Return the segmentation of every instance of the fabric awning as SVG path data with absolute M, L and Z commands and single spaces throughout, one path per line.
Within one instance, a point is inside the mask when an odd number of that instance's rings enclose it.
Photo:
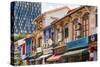
M 61 55 L 53 55 L 46 60 L 48 61 L 56 61 L 60 59 L 61 57 Z
M 35 59 L 34 55 L 33 57 L 27 57 L 23 60 L 26 60 Z
M 43 55 L 37 58 L 36 60 L 40 60 L 39 59 L 47 57 L 51 55 L 52 54 L 46 54 L 48 55 Z
M 87 48 L 83 49 L 72 51 L 67 52 L 62 55 L 63 56 L 71 55 L 80 53 L 87 50 Z

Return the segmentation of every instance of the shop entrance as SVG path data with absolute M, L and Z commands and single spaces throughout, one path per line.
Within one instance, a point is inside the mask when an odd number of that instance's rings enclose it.
M 63 56 L 64 62 L 77 62 L 88 61 L 89 59 L 89 54 L 87 49 L 86 51 L 82 51 L 84 52 L 74 54 Z

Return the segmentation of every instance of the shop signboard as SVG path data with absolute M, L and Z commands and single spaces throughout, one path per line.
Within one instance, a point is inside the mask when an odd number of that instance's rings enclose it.
M 96 42 L 97 42 L 97 34 L 95 34 L 88 37 L 88 39 L 89 43 L 88 41 L 89 44 Z
M 66 44 L 66 48 L 69 49 L 74 49 L 84 47 L 88 46 L 88 38 L 82 38 L 78 40 L 77 40 L 67 43 Z
M 43 54 L 52 54 L 53 53 L 52 48 L 51 46 L 51 48 L 43 49 Z
M 25 43 L 24 39 L 20 39 L 22 40 L 18 40 L 18 44 L 19 46 L 23 44 L 24 43 Z
M 65 51 L 65 46 L 61 46 L 59 47 L 54 49 L 54 54 L 63 54 Z
M 30 55 L 30 50 L 31 40 L 32 39 L 28 38 L 24 41 L 26 41 L 26 57 L 29 57 Z
M 42 52 L 42 48 L 40 46 L 38 49 L 37 47 L 37 52 Z

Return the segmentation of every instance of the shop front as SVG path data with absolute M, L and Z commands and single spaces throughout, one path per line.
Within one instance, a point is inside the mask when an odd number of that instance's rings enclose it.
M 47 64 L 55 63 L 59 63 L 61 59 L 61 55 L 54 55 L 50 56 L 46 61 L 49 63 Z
M 29 65 L 30 64 L 29 59 L 26 58 L 30 58 L 31 45 L 31 38 L 26 38 L 25 41 L 26 42 L 19 47 L 21 47 L 20 52 L 21 50 L 21 58 L 23 65 L 27 65 L 28 64 Z
M 84 61 L 88 61 L 89 56 L 88 49 L 86 48 L 82 49 L 79 49 L 74 51 L 70 51 L 63 54 L 62 56 L 64 60 L 64 62 L 77 62 Z
M 30 65 L 35 65 L 35 59 L 31 59 L 30 61 L 29 59 Z
M 89 53 L 89 60 L 92 61 L 96 61 L 97 59 L 97 34 L 94 34 L 88 37 L 88 39 L 89 43 L 88 41 L 89 47 L 88 46 L 89 51 L 88 49 Z
M 27 57 L 23 60 L 24 64 L 33 65 L 35 64 L 35 56 L 29 56 L 31 57 Z
M 52 51 L 53 47 L 53 38 L 52 40 L 53 34 L 53 30 L 51 26 L 48 26 L 44 28 L 44 40 L 43 53 L 42 60 L 42 64 L 47 64 L 48 63 L 46 59 L 53 54 L 53 49 Z
M 35 41 L 36 47 L 36 52 L 35 64 L 40 64 L 41 62 L 40 63 L 41 59 L 36 60 L 38 58 L 43 55 L 43 32 L 41 31 L 37 31 L 36 36 L 35 35 L 36 41 L 35 39 L 36 43 Z
M 39 57 L 43 55 L 42 47 L 38 47 L 36 51 L 38 51 L 36 53 L 35 64 L 41 64 L 42 62 L 42 60 L 37 58 L 39 58 Z
M 52 55 L 50 54 L 46 54 L 48 55 L 43 55 L 35 59 L 37 65 L 38 64 L 46 64 L 47 63 L 46 59 L 48 59 L 46 58 Z
M 64 62 L 77 62 L 88 61 L 89 57 L 88 48 L 88 38 L 81 38 L 81 39 L 67 43 L 66 44 L 66 48 L 67 50 L 62 56 L 64 60 Z
M 43 51 L 43 55 L 38 58 L 39 59 L 41 59 L 42 64 L 47 64 L 47 63 L 46 59 L 53 54 L 53 50 L 52 49 L 54 48 L 50 47 L 48 48 L 44 48 Z M 48 44 L 51 45 L 52 43 L 51 44 L 50 40 Z
M 46 64 L 47 63 L 46 59 L 53 54 L 53 50 L 52 49 L 54 48 L 51 47 L 49 48 L 43 49 L 43 57 L 42 55 L 43 64 Z
M 62 58 L 61 55 L 65 52 L 65 48 L 63 40 L 63 36 L 62 38 L 63 35 L 62 34 L 63 30 L 62 25 L 59 21 L 59 23 L 52 24 L 54 25 L 53 28 L 54 32 L 53 33 L 52 39 L 54 43 L 53 43 L 52 47 L 53 47 L 52 51 L 53 51 L 51 56 L 46 59 L 48 60 L 46 60 L 48 64 L 55 63 L 61 63 L 62 62 Z
M 63 61 L 62 56 L 65 51 L 65 46 L 60 46 L 53 48 L 53 54 L 49 57 L 48 57 L 46 61 L 49 63 L 47 64 L 54 63 L 62 63 Z

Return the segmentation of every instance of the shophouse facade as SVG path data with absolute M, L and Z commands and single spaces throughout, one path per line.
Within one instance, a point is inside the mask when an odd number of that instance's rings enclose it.
M 40 16 L 39 16 L 36 18 L 35 18 L 34 22 L 36 23 L 34 23 L 36 27 L 36 31 L 33 32 L 33 35 L 35 35 L 36 41 L 38 43 L 39 43 L 38 40 L 40 36 L 42 39 L 43 44 L 42 45 L 42 51 L 43 53 L 41 54 L 43 55 L 37 58 L 40 62 L 40 63 L 45 64 L 46 62 L 47 57 L 51 55 L 53 52 L 52 48 L 54 48 L 52 46 L 53 42 L 52 38 L 53 30 L 50 23 L 52 23 L 52 21 L 58 20 L 60 18 L 64 17 L 67 13 L 69 9 L 68 7 L 62 7 L 62 8 L 49 11 L 44 13 Z M 36 48 L 38 49 L 37 46 Z M 63 14 L 60 14 L 61 13 Z
M 36 27 L 35 26 L 35 30 L 31 36 L 31 42 L 29 55 L 30 55 L 28 59 L 27 57 L 25 60 L 25 64 L 44 64 L 55 63 L 72 62 L 86 61 L 95 60 L 97 59 L 97 55 L 93 55 L 97 53 L 97 31 L 96 33 L 97 27 L 97 12 L 97 8 L 93 6 L 83 6 L 70 10 L 68 10 L 66 15 L 59 19 L 57 17 L 55 18 L 53 14 L 55 14 L 55 16 L 59 13 L 60 15 L 59 9 L 57 14 L 54 10 L 54 12 L 50 12 L 46 13 L 43 14 L 34 19 L 34 21 L 33 21 Z M 51 17 L 53 18 L 52 22 L 51 19 L 46 18 Z M 45 25 L 47 20 L 49 21 L 47 25 Z M 29 59 L 28 62 L 26 60 Z M 50 15 L 49 13 L 50 13 L 52 14 Z M 50 21 L 50 25 L 49 23 Z
M 97 28 L 97 8 L 94 6 L 82 6 L 78 8 L 76 8 L 74 9 L 69 11 L 67 15 L 59 20 L 52 23 L 52 27 L 55 29 L 55 34 L 54 32 L 55 36 L 54 38 L 55 42 L 55 46 L 56 45 L 58 46 L 54 48 L 55 50 L 54 49 L 55 53 L 53 54 L 57 54 L 57 50 L 56 48 L 61 46 L 62 45 L 64 45 L 66 48 L 64 55 L 62 55 L 64 59 L 66 58 L 66 60 L 63 60 L 62 61 L 66 62 L 84 61 L 88 61 L 89 59 L 89 55 L 90 53 L 88 51 L 89 46 L 88 45 L 88 36 L 90 36 L 98 33 L 96 32 Z M 61 58 L 60 55 L 58 61 L 55 62 L 57 62 L 61 61 L 60 59 Z M 59 32 L 56 32 L 56 30 L 60 31 L 61 33 L 60 35 Z M 62 40 L 61 42 L 58 41 Z M 58 49 L 58 54 L 59 52 L 59 51 Z M 60 50 L 60 51 L 64 51 L 62 50 Z M 60 46 L 59 43 L 61 44 Z M 54 59 L 50 60 L 51 61 Z M 56 42 L 60 42 L 58 43 Z M 80 56 L 80 60 L 79 58 Z
M 71 62 L 88 61 L 92 60 L 96 60 L 97 55 L 94 56 L 96 57 L 93 57 L 95 52 L 96 55 L 97 51 L 97 31 L 96 33 L 97 27 L 97 15 L 96 11 L 97 11 L 96 7 L 92 6 L 82 6 L 68 11 L 66 15 L 59 19 L 55 18 L 53 18 L 52 22 L 49 23 L 51 24 L 45 25 L 45 21 L 47 21 L 48 16 L 46 17 L 47 12 L 37 17 L 34 21 L 35 26 L 36 26 L 35 30 L 31 36 L 32 44 L 30 47 L 30 56 L 32 56 L 28 63 L 31 64 L 43 64 L 56 63 Z M 51 13 L 51 15 L 48 13 L 51 16 L 53 16 L 52 13 L 56 13 L 54 12 Z M 58 11 L 60 14 L 59 10 Z M 26 60 L 25 62 L 27 63 Z M 49 22 L 49 19 L 48 20 Z
M 37 57 L 35 59 L 35 64 L 42 64 L 42 60 L 38 58 L 43 55 L 43 22 L 42 24 L 43 19 L 43 15 L 42 15 L 38 16 L 38 17 L 34 19 L 33 23 L 35 26 L 35 31 L 33 33 L 35 43 L 36 47 L 36 55 Z
M 49 54 L 51 55 L 46 58 L 46 59 L 54 54 L 54 49 L 53 51 L 54 46 L 54 42 L 55 43 L 53 38 L 54 36 L 54 31 L 55 31 L 53 27 L 52 29 L 51 23 L 60 19 L 66 15 L 69 9 L 68 7 L 64 7 L 60 8 L 46 12 L 45 11 L 43 18 L 44 16 L 43 23 L 44 27 L 43 25 L 44 29 L 43 32 L 44 30 L 44 52 L 45 54 Z M 49 63 L 47 59 L 46 61 L 48 63 Z

